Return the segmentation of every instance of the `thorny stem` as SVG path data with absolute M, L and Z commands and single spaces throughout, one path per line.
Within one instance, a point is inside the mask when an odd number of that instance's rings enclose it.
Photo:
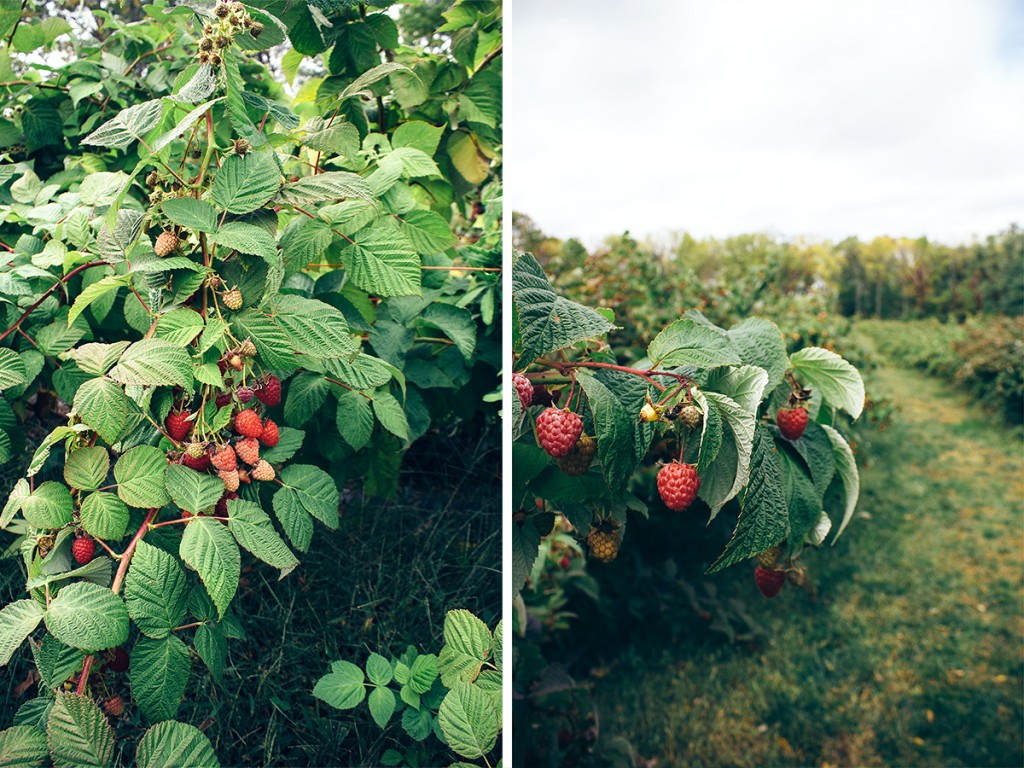
M 148 526 L 150 529 L 154 529 L 171 525 L 188 523 L 197 517 L 193 516 L 188 518 L 182 518 L 160 522 L 161 523 L 152 524 Z M 227 522 L 231 519 L 227 517 L 208 516 L 204 516 L 203 519 L 207 519 Z
M 187 629 L 194 628 L 205 625 L 208 622 L 200 621 L 180 626 L 173 629 L 172 632 L 176 632 L 183 631 Z
M 615 364 L 588 361 L 568 362 L 561 362 L 544 359 L 537 359 L 535 363 L 556 369 L 565 376 L 573 368 L 600 368 L 618 371 L 638 376 L 642 378 L 662 392 L 666 390 L 667 386 L 654 381 L 653 376 L 665 376 L 673 378 L 688 388 L 692 381 L 689 377 L 679 374 L 668 372 L 639 369 Z

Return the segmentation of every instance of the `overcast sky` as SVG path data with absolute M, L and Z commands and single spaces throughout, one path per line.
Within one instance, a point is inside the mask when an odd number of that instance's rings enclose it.
M 641 237 L 683 228 L 698 236 L 760 231 L 834 239 L 891 234 L 959 241 L 1024 222 L 1024 0 L 699 0 L 514 0 L 506 4 L 506 104 L 504 124 L 506 197 L 515 210 L 527 213 L 550 235 L 579 237 L 591 245 L 626 229 Z

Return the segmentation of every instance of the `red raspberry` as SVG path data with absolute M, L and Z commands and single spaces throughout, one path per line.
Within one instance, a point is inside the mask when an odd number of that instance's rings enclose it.
M 256 397 L 265 405 L 269 407 L 274 407 L 280 404 L 281 400 L 281 382 L 277 377 L 271 374 L 266 377 L 262 386 L 256 390 Z
M 525 410 L 531 406 L 534 396 L 534 388 L 532 382 L 524 375 L 520 373 L 513 373 L 512 378 L 512 382 L 514 387 L 517 392 L 522 408 Z
M 227 406 L 231 401 L 231 393 L 222 393 L 216 396 L 215 403 L 217 408 L 219 409 Z
M 536 424 L 538 438 L 542 448 L 550 455 L 556 458 L 560 458 L 568 454 L 582 434 L 583 424 L 581 417 L 572 411 L 549 407 L 538 416 Z
M 269 481 L 274 479 L 275 475 L 274 469 L 269 463 L 264 460 L 259 460 L 250 473 L 251 478 L 260 481 Z
M 175 441 L 181 441 L 188 435 L 193 425 L 189 419 L 191 415 L 186 409 L 181 411 L 174 411 L 169 414 L 165 420 L 165 427 L 169 436 Z
M 238 457 L 247 464 L 251 466 L 255 465 L 259 460 L 259 441 L 254 438 L 246 438 L 239 441 L 235 444 L 235 451 Z M 264 432 L 264 438 L 267 431 L 265 427 Z
M 211 461 L 214 467 L 219 470 L 226 471 L 237 470 L 237 461 L 234 449 L 230 445 L 226 445 L 220 450 L 214 454 Z
M 218 517 L 228 517 L 227 501 L 239 498 L 239 494 L 232 492 L 228 492 L 222 496 L 215 506 L 215 515 Z
M 251 437 L 259 439 L 262 436 L 264 429 L 263 423 L 259 416 L 252 410 L 243 410 L 235 417 L 235 431 L 240 434 L 246 437 Z
M 235 393 L 240 403 L 246 404 L 252 400 L 255 391 L 248 387 L 239 387 Z
M 209 453 L 205 453 L 198 457 L 193 457 L 186 454 L 183 457 L 183 463 L 191 469 L 201 472 L 207 471 L 211 465 L 211 457 Z
M 786 581 L 787 576 L 785 571 L 772 570 L 758 565 L 755 569 L 754 575 L 756 584 L 763 596 L 767 598 L 773 598 L 778 595 Z
M 780 409 L 776 415 L 776 421 L 782 436 L 788 440 L 796 440 L 800 438 L 804 432 L 808 423 L 808 412 L 802 407 L 798 406 L 792 409 Z
M 269 448 L 276 446 L 279 441 L 279 431 L 276 423 L 267 418 L 263 426 L 263 431 L 259 439 L 262 444 Z
M 240 478 L 237 470 L 220 470 L 217 474 L 222 481 L 225 487 L 225 490 L 229 492 L 235 492 L 238 490 L 240 483 Z
M 106 663 L 106 668 L 114 672 L 123 672 L 128 669 L 130 660 L 129 654 L 120 646 L 113 650 L 114 655 L 112 659 Z
M 84 565 L 91 561 L 95 553 L 96 546 L 94 540 L 85 535 L 76 539 L 72 546 L 72 553 L 75 560 L 79 565 Z
M 696 498 L 700 485 L 700 479 L 693 465 L 675 461 L 662 467 L 657 476 L 657 483 L 659 494 L 668 508 L 678 512 L 687 508 Z
M 122 696 L 115 696 L 104 702 L 104 707 L 108 714 L 114 717 L 118 717 L 124 714 L 125 706 Z

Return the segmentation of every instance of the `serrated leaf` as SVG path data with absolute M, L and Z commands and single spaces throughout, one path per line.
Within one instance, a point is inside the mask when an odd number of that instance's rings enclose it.
M 139 541 L 132 559 L 125 582 L 125 599 L 129 615 L 145 636 L 158 639 L 168 636 L 182 621 L 185 615 L 188 592 L 185 573 L 173 556 L 143 541 Z
M 836 475 L 843 485 L 844 495 L 843 517 L 832 540 L 833 546 L 852 518 L 859 498 L 860 480 L 855 458 L 849 445 L 839 432 L 830 426 L 821 425 L 831 442 L 836 468 Z
M 302 446 L 305 434 L 302 430 L 295 429 L 288 427 L 279 427 L 279 440 L 277 445 L 263 452 L 262 457 L 271 464 L 282 463 L 292 458 Z
M 219 768 L 220 764 L 209 740 L 200 730 L 191 725 L 173 721 L 164 721 L 150 728 L 139 742 L 136 758 L 136 768 L 183 768 L 194 766 L 205 768 Z
M 7 348 L 0 348 L 0 390 L 4 390 L 28 383 L 27 374 L 24 361 L 14 350 Z
M 524 367 L 543 354 L 565 348 L 576 342 L 605 334 L 615 328 L 604 316 L 595 311 L 557 295 L 534 257 L 525 253 L 512 265 L 512 279 L 513 299 L 519 324 L 519 366 Z
M 112 119 L 104 123 L 97 129 L 81 140 L 81 144 L 89 144 L 118 149 L 126 147 L 143 136 L 158 124 L 162 114 L 162 99 L 155 99 L 131 106 L 121 111 Z
M 2 512 L 0 512 L 0 529 L 6 528 L 21 509 L 24 501 L 31 494 L 30 485 L 26 479 L 18 479 L 5 502 Z
M 773 322 L 759 318 L 749 318 L 727 331 L 728 337 L 744 364 L 760 367 L 767 372 L 769 378 L 764 392 L 771 392 L 783 381 L 785 372 L 789 364 L 785 344 L 779 329 Z
M 321 301 L 285 294 L 278 300 L 274 309 L 274 319 L 290 337 L 290 343 L 294 351 L 322 358 L 353 357 L 358 351 L 358 347 L 352 336 L 344 315 L 337 309 Z
M 285 184 L 278 194 L 277 201 L 284 204 L 303 206 L 325 202 L 336 202 L 349 199 L 356 199 L 374 202 L 374 198 L 369 185 L 366 180 L 354 173 L 338 171 L 331 171 L 301 178 L 297 181 Z
M 48 632 L 43 638 L 38 649 L 33 648 L 36 664 L 41 677 L 42 686 L 52 691 L 73 675 L 81 670 L 85 656 L 84 652 L 70 647 L 62 643 Z
M 341 257 L 352 283 L 372 294 L 383 297 L 421 294 L 421 264 L 420 259 L 410 241 L 400 230 L 386 223 L 375 223 L 354 234 L 352 243 L 342 251 Z
M 180 347 L 186 347 L 203 331 L 205 323 L 201 315 L 189 308 L 182 307 L 161 315 L 157 321 L 155 337 Z
M 405 441 L 409 441 L 409 426 L 405 412 L 402 406 L 395 397 L 388 392 L 384 391 L 376 393 L 373 397 L 372 405 L 374 414 L 386 430 Z
M 358 451 L 365 447 L 369 441 L 372 434 L 374 423 L 374 416 L 370 400 L 359 393 L 351 390 L 345 390 L 337 394 L 336 426 L 341 436 L 349 446 Z
M 386 686 L 393 680 L 393 670 L 390 662 L 381 655 L 374 652 L 368 657 L 366 665 L 366 673 L 367 677 L 372 684 L 378 686 Z
M 768 374 L 763 368 L 747 365 L 741 365 L 715 369 L 709 376 L 705 389 L 726 395 L 742 408 L 752 413 L 756 413 L 763 398 L 768 380 Z
M 187 645 L 173 634 L 160 639 L 140 638 L 131 651 L 128 675 L 133 699 L 146 719 L 151 722 L 156 722 L 173 719 L 179 707 L 187 685 L 191 669 L 191 658 Z
M 105 768 L 112 764 L 114 753 L 114 734 L 107 717 L 91 698 L 78 694 L 58 692 L 47 722 L 47 741 L 55 768 Z
M 284 486 L 294 491 L 303 508 L 311 515 L 333 530 L 337 529 L 339 522 L 339 493 L 333 479 L 320 468 L 310 465 L 293 464 L 286 467 L 281 473 L 279 478 Z
M 289 424 L 298 427 L 306 423 L 320 408 L 326 400 L 330 387 L 321 374 L 306 372 L 298 375 L 290 381 L 284 407 L 285 421 Z
M 87 582 L 76 582 L 64 586 L 46 611 L 45 622 L 48 630 L 64 644 L 88 652 L 95 652 L 120 645 L 128 639 L 129 619 L 124 602 L 109 589 Z
M 587 396 L 586 402 L 594 423 L 602 473 L 609 488 L 614 496 L 621 495 L 636 466 L 634 458 L 634 426 L 637 420 L 636 413 L 628 413 L 614 392 L 593 376 L 581 372 L 577 379 Z
M 122 355 L 119 362 L 110 372 L 110 377 L 121 384 L 141 386 L 179 386 L 185 389 L 190 389 L 192 385 L 192 363 L 188 353 L 184 348 L 160 339 L 144 339 L 131 345 Z
M 5 606 L 0 612 L 0 667 L 6 666 L 15 652 L 29 635 L 34 631 L 45 615 L 45 611 L 39 604 L 32 600 L 17 600 Z
M 816 347 L 807 347 L 793 354 L 790 359 L 791 364 L 797 379 L 803 384 L 817 389 L 819 393 L 828 404 L 845 412 L 855 419 L 861 414 L 865 400 L 865 388 L 860 374 L 851 364 L 835 353 L 825 349 Z
M 783 486 L 789 519 L 788 545 L 790 554 L 794 555 L 803 546 L 807 536 L 816 526 L 823 511 L 821 498 L 816 491 L 808 472 L 787 452 L 781 451 L 776 454 L 780 461 L 783 477 Z
M 652 367 L 672 368 L 682 366 L 693 366 L 699 368 L 713 368 L 726 365 L 740 365 L 739 356 L 727 337 L 707 326 L 696 322 L 687 316 L 678 319 L 662 330 L 648 346 L 647 357 L 652 361 Z
M 0 731 L 0 768 L 28 768 L 32 766 L 41 766 L 49 760 L 49 752 L 46 734 L 35 727 L 24 725 L 19 725 Z
M 130 284 L 131 279 L 130 275 L 109 275 L 86 287 L 79 293 L 68 313 L 67 323 L 69 328 L 81 314 L 86 309 L 94 302 L 104 296 L 115 293 L 119 289 Z
M 430 324 L 438 328 L 455 343 L 456 347 L 463 356 L 467 363 L 471 361 L 476 347 L 477 333 L 477 326 L 471 312 L 464 308 L 445 303 L 436 302 L 427 306 L 421 316 L 422 321 Z
M 157 138 L 153 143 L 151 148 L 153 153 L 158 153 L 163 149 L 185 133 L 195 122 L 215 104 L 225 97 L 219 97 L 208 101 L 194 108 L 171 129 Z
M 64 469 L 64 479 L 69 486 L 76 489 L 86 491 L 93 491 L 100 487 L 106 478 L 110 468 L 110 455 L 105 447 L 96 446 L 94 447 L 83 447 L 73 451 L 66 458 Z
M 359 705 L 366 696 L 363 671 L 356 665 L 346 661 L 334 661 L 331 667 L 331 672 L 320 679 L 316 684 L 313 691 L 314 696 L 335 708 L 344 710 L 353 708 Z
M 158 508 L 167 504 L 170 498 L 166 491 L 165 484 L 168 462 L 164 452 L 152 446 L 137 446 L 126 451 L 115 463 L 114 472 L 118 496 L 129 506 L 144 508 Z
M 433 211 L 413 210 L 401 216 L 401 227 L 419 254 L 426 256 L 444 252 L 456 243 L 457 239 L 450 229 L 447 221 L 441 216 Z
M 22 501 L 22 512 L 26 520 L 33 528 L 42 529 L 54 529 L 59 528 L 71 522 L 74 506 L 70 490 L 64 484 L 54 481 L 46 481 L 40 485 Z
M 214 680 L 219 682 L 223 674 L 227 656 L 227 640 L 221 628 L 215 624 L 204 623 L 197 628 L 193 642 L 194 648 L 209 670 Z
M 368 707 L 371 715 L 378 726 L 382 729 L 386 728 L 397 706 L 396 698 L 394 694 L 390 689 L 382 687 L 377 687 L 368 695 Z
M 179 464 L 171 464 L 167 470 L 165 482 L 166 488 L 171 500 L 182 509 L 195 514 L 214 506 L 224 493 L 224 485 L 220 479 L 209 474 L 199 472 Z
M 326 372 L 356 390 L 367 390 L 381 386 L 389 382 L 394 374 L 394 369 L 383 361 L 364 353 L 360 354 L 350 361 L 340 358 L 323 361 Z
M 213 242 L 241 253 L 256 255 L 271 261 L 278 257 L 276 243 L 272 235 L 261 227 L 243 222 L 227 222 L 209 238 Z
M 476 679 L 485 661 L 489 658 L 491 646 L 491 634 L 483 622 L 466 609 L 450 610 L 446 615 L 443 632 L 445 643 L 439 656 L 438 666 L 442 682 L 446 687 L 451 688 L 461 682 L 469 683 Z
M 219 616 L 223 617 L 237 589 L 241 560 L 238 547 L 230 533 L 217 521 L 207 518 L 194 518 L 185 527 L 179 551 L 181 557 L 199 576 L 218 609 Z
M 136 406 L 125 394 L 121 387 L 107 378 L 94 378 L 82 384 L 75 395 L 73 406 L 76 413 L 81 417 L 82 421 L 97 433 L 105 442 L 112 444 L 118 440 L 127 428 L 130 418 L 137 410 Z
M 704 395 L 711 406 L 717 409 L 723 423 L 722 443 L 715 461 L 701 478 L 700 497 L 706 501 L 711 509 L 711 520 L 715 517 L 725 503 L 734 498 L 750 479 L 751 454 L 755 436 L 756 416 L 743 408 L 730 398 L 719 393 L 705 391 Z
M 477 759 L 489 753 L 495 747 L 499 726 L 497 709 L 489 696 L 475 686 L 465 683 L 460 683 L 447 694 L 438 712 L 438 721 L 449 747 L 462 757 L 470 759 Z
M 43 564 L 40 575 L 30 576 L 26 584 L 26 590 L 38 589 L 47 585 L 73 579 L 77 579 L 107 588 L 111 585 L 113 574 L 113 561 L 104 555 L 99 555 L 84 565 L 68 570 L 58 570 L 70 564 L 70 557 L 61 561 L 60 556 L 54 558 L 52 562 Z
M 240 545 L 256 557 L 274 567 L 287 572 L 294 569 L 300 563 L 277 533 L 269 517 L 257 503 L 240 499 L 231 499 L 226 503 L 230 520 L 228 527 Z
M 296 549 L 303 552 L 307 551 L 312 540 L 313 530 L 312 517 L 302 504 L 296 491 L 290 488 L 281 488 L 274 495 L 272 502 L 275 515 L 282 526 L 289 540 Z
M 212 192 L 213 202 L 219 207 L 231 213 L 244 214 L 261 207 L 277 194 L 281 181 L 280 170 L 273 156 L 266 152 L 251 152 L 245 155 L 230 155 L 226 159 L 215 177 Z
M 387 62 L 365 72 L 345 88 L 339 98 L 343 100 L 356 95 L 374 83 L 396 72 L 403 71 L 414 77 L 418 77 L 415 72 L 404 65 L 396 62 Z
M 410 669 L 410 674 L 408 684 L 413 691 L 421 695 L 430 690 L 438 676 L 438 657 L 432 654 L 424 654 L 416 657 Z
M 86 532 L 95 537 L 107 541 L 118 541 L 125 535 L 131 514 L 126 504 L 115 494 L 104 492 L 96 492 L 88 495 L 82 502 L 80 512 L 81 523 Z
M 69 359 L 74 360 L 80 370 L 85 373 L 94 376 L 102 376 L 115 364 L 131 342 L 127 341 L 106 344 L 102 343 L 88 343 L 68 351 L 64 356 Z
M 315 116 L 310 118 L 303 127 L 304 135 L 300 140 L 302 144 L 315 150 L 339 155 L 348 159 L 355 159 L 358 155 L 360 144 L 360 139 L 358 130 L 354 124 L 338 119 L 331 121 L 319 116 Z

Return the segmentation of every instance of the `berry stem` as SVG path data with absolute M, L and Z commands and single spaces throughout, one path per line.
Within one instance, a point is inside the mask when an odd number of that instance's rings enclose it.
M 84 659 L 82 671 L 79 679 L 76 691 L 77 695 L 84 695 L 94 658 L 91 654 Z
M 544 359 L 537 359 L 535 363 L 559 370 L 563 375 L 567 375 L 572 368 L 600 368 L 622 372 L 641 377 L 663 393 L 668 387 L 655 381 L 652 376 L 665 376 L 673 378 L 688 388 L 693 381 L 684 375 L 675 373 L 640 369 L 615 364 L 589 361 L 567 362 L 561 362 Z

